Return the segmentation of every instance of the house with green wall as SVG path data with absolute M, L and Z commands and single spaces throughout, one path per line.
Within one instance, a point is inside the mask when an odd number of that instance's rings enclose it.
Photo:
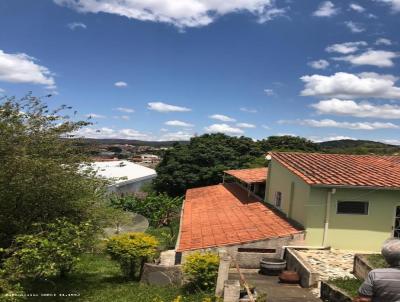
M 384 241 L 390 237 L 400 237 L 400 156 L 350 155 L 332 154 L 272 152 L 269 156 L 271 160 L 269 165 L 265 193 L 265 200 L 269 205 L 278 210 L 291 221 L 305 230 L 305 245 L 310 246 L 329 246 L 333 248 L 363 251 L 379 251 Z

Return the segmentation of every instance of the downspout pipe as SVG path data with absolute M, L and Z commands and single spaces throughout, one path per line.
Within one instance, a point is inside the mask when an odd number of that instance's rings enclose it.
M 326 202 L 326 209 L 325 213 L 324 226 L 323 237 L 322 246 L 327 246 L 328 238 L 329 222 L 331 205 L 332 195 L 336 193 L 336 188 L 331 188 L 333 189 L 329 190 L 328 191 Z

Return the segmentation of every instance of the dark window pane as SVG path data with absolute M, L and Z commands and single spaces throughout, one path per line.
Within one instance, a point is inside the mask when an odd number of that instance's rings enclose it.
M 396 210 L 396 216 L 399 217 L 400 217 L 400 207 L 397 207 Z
M 368 202 L 348 201 L 339 201 L 337 205 L 337 213 L 340 214 L 358 214 L 367 215 L 368 213 Z

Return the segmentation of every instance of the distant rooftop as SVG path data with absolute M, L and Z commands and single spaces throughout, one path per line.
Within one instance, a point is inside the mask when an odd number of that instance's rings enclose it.
M 268 169 L 264 167 L 262 168 L 243 169 L 235 170 L 228 170 L 223 172 L 234 177 L 248 184 L 255 183 L 265 183 L 267 178 L 267 173 Z
M 301 230 L 297 229 L 287 221 L 272 210 L 264 205 L 256 198 L 248 195 L 246 191 L 236 184 L 221 184 L 217 185 L 187 190 L 183 208 L 180 237 L 177 251 L 183 251 L 201 249 L 212 247 L 241 244 L 273 238 L 285 237 L 294 234 L 301 233 Z
M 333 154 L 307 153 L 285 152 L 272 152 L 271 155 L 273 159 L 277 161 L 302 179 L 308 184 L 312 185 L 329 186 L 367 187 L 387 189 L 400 189 L 400 156 L 357 155 Z
M 150 179 L 156 177 L 156 170 L 152 169 L 124 160 L 115 160 L 113 161 L 107 161 L 95 162 L 92 164 L 98 175 L 107 178 L 125 178 L 116 181 L 117 184 L 120 185 L 124 183 L 128 183 L 135 182 L 141 180 Z

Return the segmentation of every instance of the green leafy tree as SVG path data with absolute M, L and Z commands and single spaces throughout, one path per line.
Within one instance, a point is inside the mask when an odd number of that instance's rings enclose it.
M 52 222 L 61 217 L 65 217 L 72 222 L 77 224 L 92 218 L 93 210 L 100 208 L 99 204 L 103 193 L 104 182 L 98 179 L 90 169 L 82 169 L 82 164 L 90 162 L 81 144 L 76 140 L 72 140 L 71 134 L 88 125 L 87 121 L 75 121 L 66 114 L 70 109 L 67 105 L 52 110 L 39 98 L 28 95 L 22 99 L 8 98 L 0 101 L 0 247 L 8 247 L 16 234 L 30 234 L 33 223 L 41 223 Z
M 7 251 L 12 255 L 6 259 L 4 263 L 4 267 L 11 280 L 19 280 L 27 278 L 38 279 L 59 276 L 65 276 L 79 260 L 79 255 L 89 247 L 93 241 L 93 229 L 89 222 L 79 225 L 75 225 L 63 219 L 57 219 L 55 223 L 41 224 L 33 224 L 34 234 L 17 236 L 14 243 Z
M 217 254 L 209 252 L 204 253 L 198 252 L 194 252 L 187 257 L 183 266 L 183 272 L 189 283 L 189 288 L 211 291 L 215 288 L 218 272 L 219 262 L 219 258 Z
M 157 253 L 158 242 L 156 238 L 150 235 L 143 233 L 127 233 L 115 236 L 109 239 L 107 243 L 107 251 L 111 258 L 119 262 L 122 270 L 126 277 L 131 278 L 140 278 L 143 268 L 145 262 L 154 258 Z
M 151 226 L 156 227 L 169 226 L 172 222 L 178 218 L 180 211 L 183 199 L 179 197 L 171 197 L 164 193 L 159 194 L 155 193 L 151 193 L 142 197 L 135 195 L 126 195 L 122 196 L 118 195 L 114 195 L 109 199 L 112 206 L 140 214 L 147 218 Z
M 171 196 L 182 196 L 188 188 L 192 188 L 220 183 L 222 181 L 223 171 L 229 169 L 234 169 L 248 167 L 248 163 L 258 157 L 262 156 L 263 152 L 252 139 L 244 137 L 232 137 L 222 134 L 207 134 L 190 139 L 189 144 L 177 144 L 172 148 L 166 152 L 161 162 L 157 168 L 157 177 L 154 182 L 154 187 L 157 192 L 165 192 Z
M 294 136 L 287 135 L 285 136 L 271 136 L 266 139 L 258 141 L 257 143 L 264 152 L 273 151 L 290 151 L 311 152 L 316 152 L 320 151 L 320 146 L 317 144 L 305 138 Z

